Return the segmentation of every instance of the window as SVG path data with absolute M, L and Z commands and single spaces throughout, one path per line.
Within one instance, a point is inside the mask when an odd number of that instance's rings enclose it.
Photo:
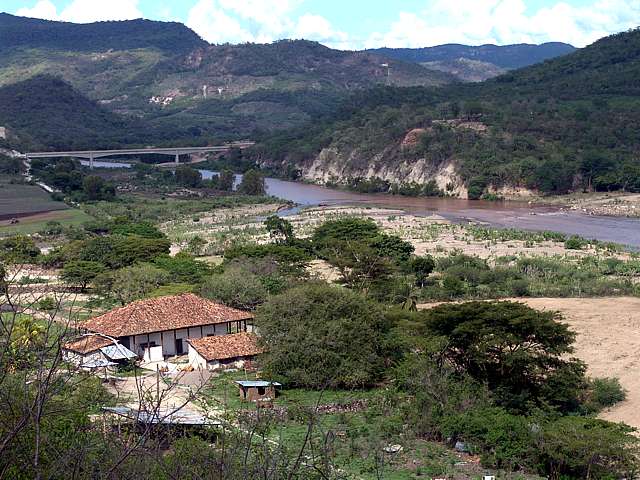
M 259 386 L 258 388 L 257 386 L 257 391 L 260 396 L 261 396 L 265 395 L 266 389 L 265 391 L 265 387 Z

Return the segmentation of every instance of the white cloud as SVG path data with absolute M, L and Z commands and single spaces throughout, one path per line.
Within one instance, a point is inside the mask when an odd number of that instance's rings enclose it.
M 254 41 L 253 35 L 242 27 L 238 21 L 228 15 L 212 0 L 200 0 L 189 12 L 186 24 L 207 41 L 212 43 L 241 42 Z
M 58 18 L 57 10 L 55 6 L 51 1 L 47 0 L 39 0 L 32 8 L 26 7 L 21 8 L 16 11 L 16 15 L 25 17 L 45 19 L 53 20 L 57 20 Z
M 349 38 L 347 34 L 343 32 L 335 30 L 327 19 L 321 16 L 312 14 L 305 14 L 297 19 L 297 23 L 293 32 L 293 37 L 314 40 L 322 43 L 334 48 L 345 49 L 350 48 Z
M 536 43 L 551 41 L 563 41 L 579 46 L 584 46 L 606 35 L 634 27 L 640 22 L 640 0 L 598 0 L 588 5 L 573 6 L 561 1 L 550 7 L 543 8 L 529 15 L 523 0 L 459 0 L 455 2 L 448 0 L 436 0 L 431 2 L 421 12 L 401 12 L 386 32 L 372 33 L 365 43 L 367 47 L 387 46 L 392 47 L 420 47 L 451 43 L 479 44 L 488 43 L 504 44 L 525 42 Z
M 334 30 L 328 20 L 321 16 L 307 13 L 296 18 L 294 11 L 302 4 L 304 0 L 199 0 L 195 6 L 189 11 L 187 25 L 210 43 L 239 42 L 267 43 L 284 38 L 302 38 L 320 41 L 337 48 L 347 48 L 348 37 L 345 33 Z
M 84 0 L 75 0 L 59 13 L 55 5 L 49 0 L 40 0 L 31 8 L 22 8 L 16 11 L 16 15 L 37 18 L 66 21 L 80 23 L 87 23 L 106 20 L 125 20 L 141 18 L 143 13 L 138 9 L 138 0 L 110 0 L 106 1 Z

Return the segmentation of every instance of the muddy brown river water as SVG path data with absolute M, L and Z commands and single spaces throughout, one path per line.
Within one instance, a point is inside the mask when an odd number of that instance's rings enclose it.
M 553 231 L 626 245 L 635 250 L 640 250 L 640 219 L 617 217 L 594 216 L 550 206 L 530 205 L 525 202 L 466 200 L 448 198 L 412 197 L 384 194 L 361 194 L 314 185 L 271 178 L 266 178 L 267 194 L 294 202 L 301 206 L 324 205 L 367 205 L 402 210 L 408 213 L 426 216 L 436 214 L 454 222 L 479 222 L 502 228 L 512 228 L 535 231 Z M 100 162 L 103 167 L 123 167 L 120 163 Z M 201 169 L 204 178 L 211 178 L 216 172 Z M 300 206 L 280 213 L 285 215 L 299 210 Z M 241 176 L 237 174 L 235 182 L 239 183 Z
M 337 190 L 319 186 L 269 178 L 267 182 L 267 193 L 303 205 L 336 205 L 343 204 L 376 206 L 402 210 L 415 215 L 428 215 L 437 214 L 455 222 L 473 221 L 486 223 L 495 227 L 540 231 L 549 230 L 627 245 L 635 249 L 640 249 L 640 219 L 588 215 L 555 207 L 529 205 L 525 202 L 466 200 L 448 198 L 412 197 L 384 194 L 361 194 Z

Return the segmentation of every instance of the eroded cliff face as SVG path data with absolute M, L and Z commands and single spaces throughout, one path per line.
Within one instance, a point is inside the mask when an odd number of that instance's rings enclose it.
M 322 150 L 309 164 L 299 165 L 303 179 L 318 184 L 330 184 L 348 185 L 353 178 L 369 179 L 380 179 L 396 185 L 419 184 L 425 184 L 431 181 L 435 181 L 439 189 L 452 196 L 467 198 L 467 189 L 462 179 L 456 172 L 454 159 L 435 166 L 429 159 L 421 158 L 416 160 L 389 162 L 385 157 L 385 153 L 379 153 L 368 158 L 364 158 L 359 152 L 355 151 L 346 156 L 333 147 Z

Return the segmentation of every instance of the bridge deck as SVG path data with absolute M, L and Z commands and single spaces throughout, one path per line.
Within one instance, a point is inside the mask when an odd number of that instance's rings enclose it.
M 25 157 L 30 158 L 52 158 L 71 157 L 93 159 L 119 155 L 161 154 L 174 156 L 196 153 L 200 153 L 219 152 L 226 151 L 232 148 L 247 148 L 254 145 L 254 142 L 237 142 L 218 146 L 198 147 L 139 148 L 135 149 L 97 150 L 68 151 L 54 152 L 31 152 L 25 153 Z

